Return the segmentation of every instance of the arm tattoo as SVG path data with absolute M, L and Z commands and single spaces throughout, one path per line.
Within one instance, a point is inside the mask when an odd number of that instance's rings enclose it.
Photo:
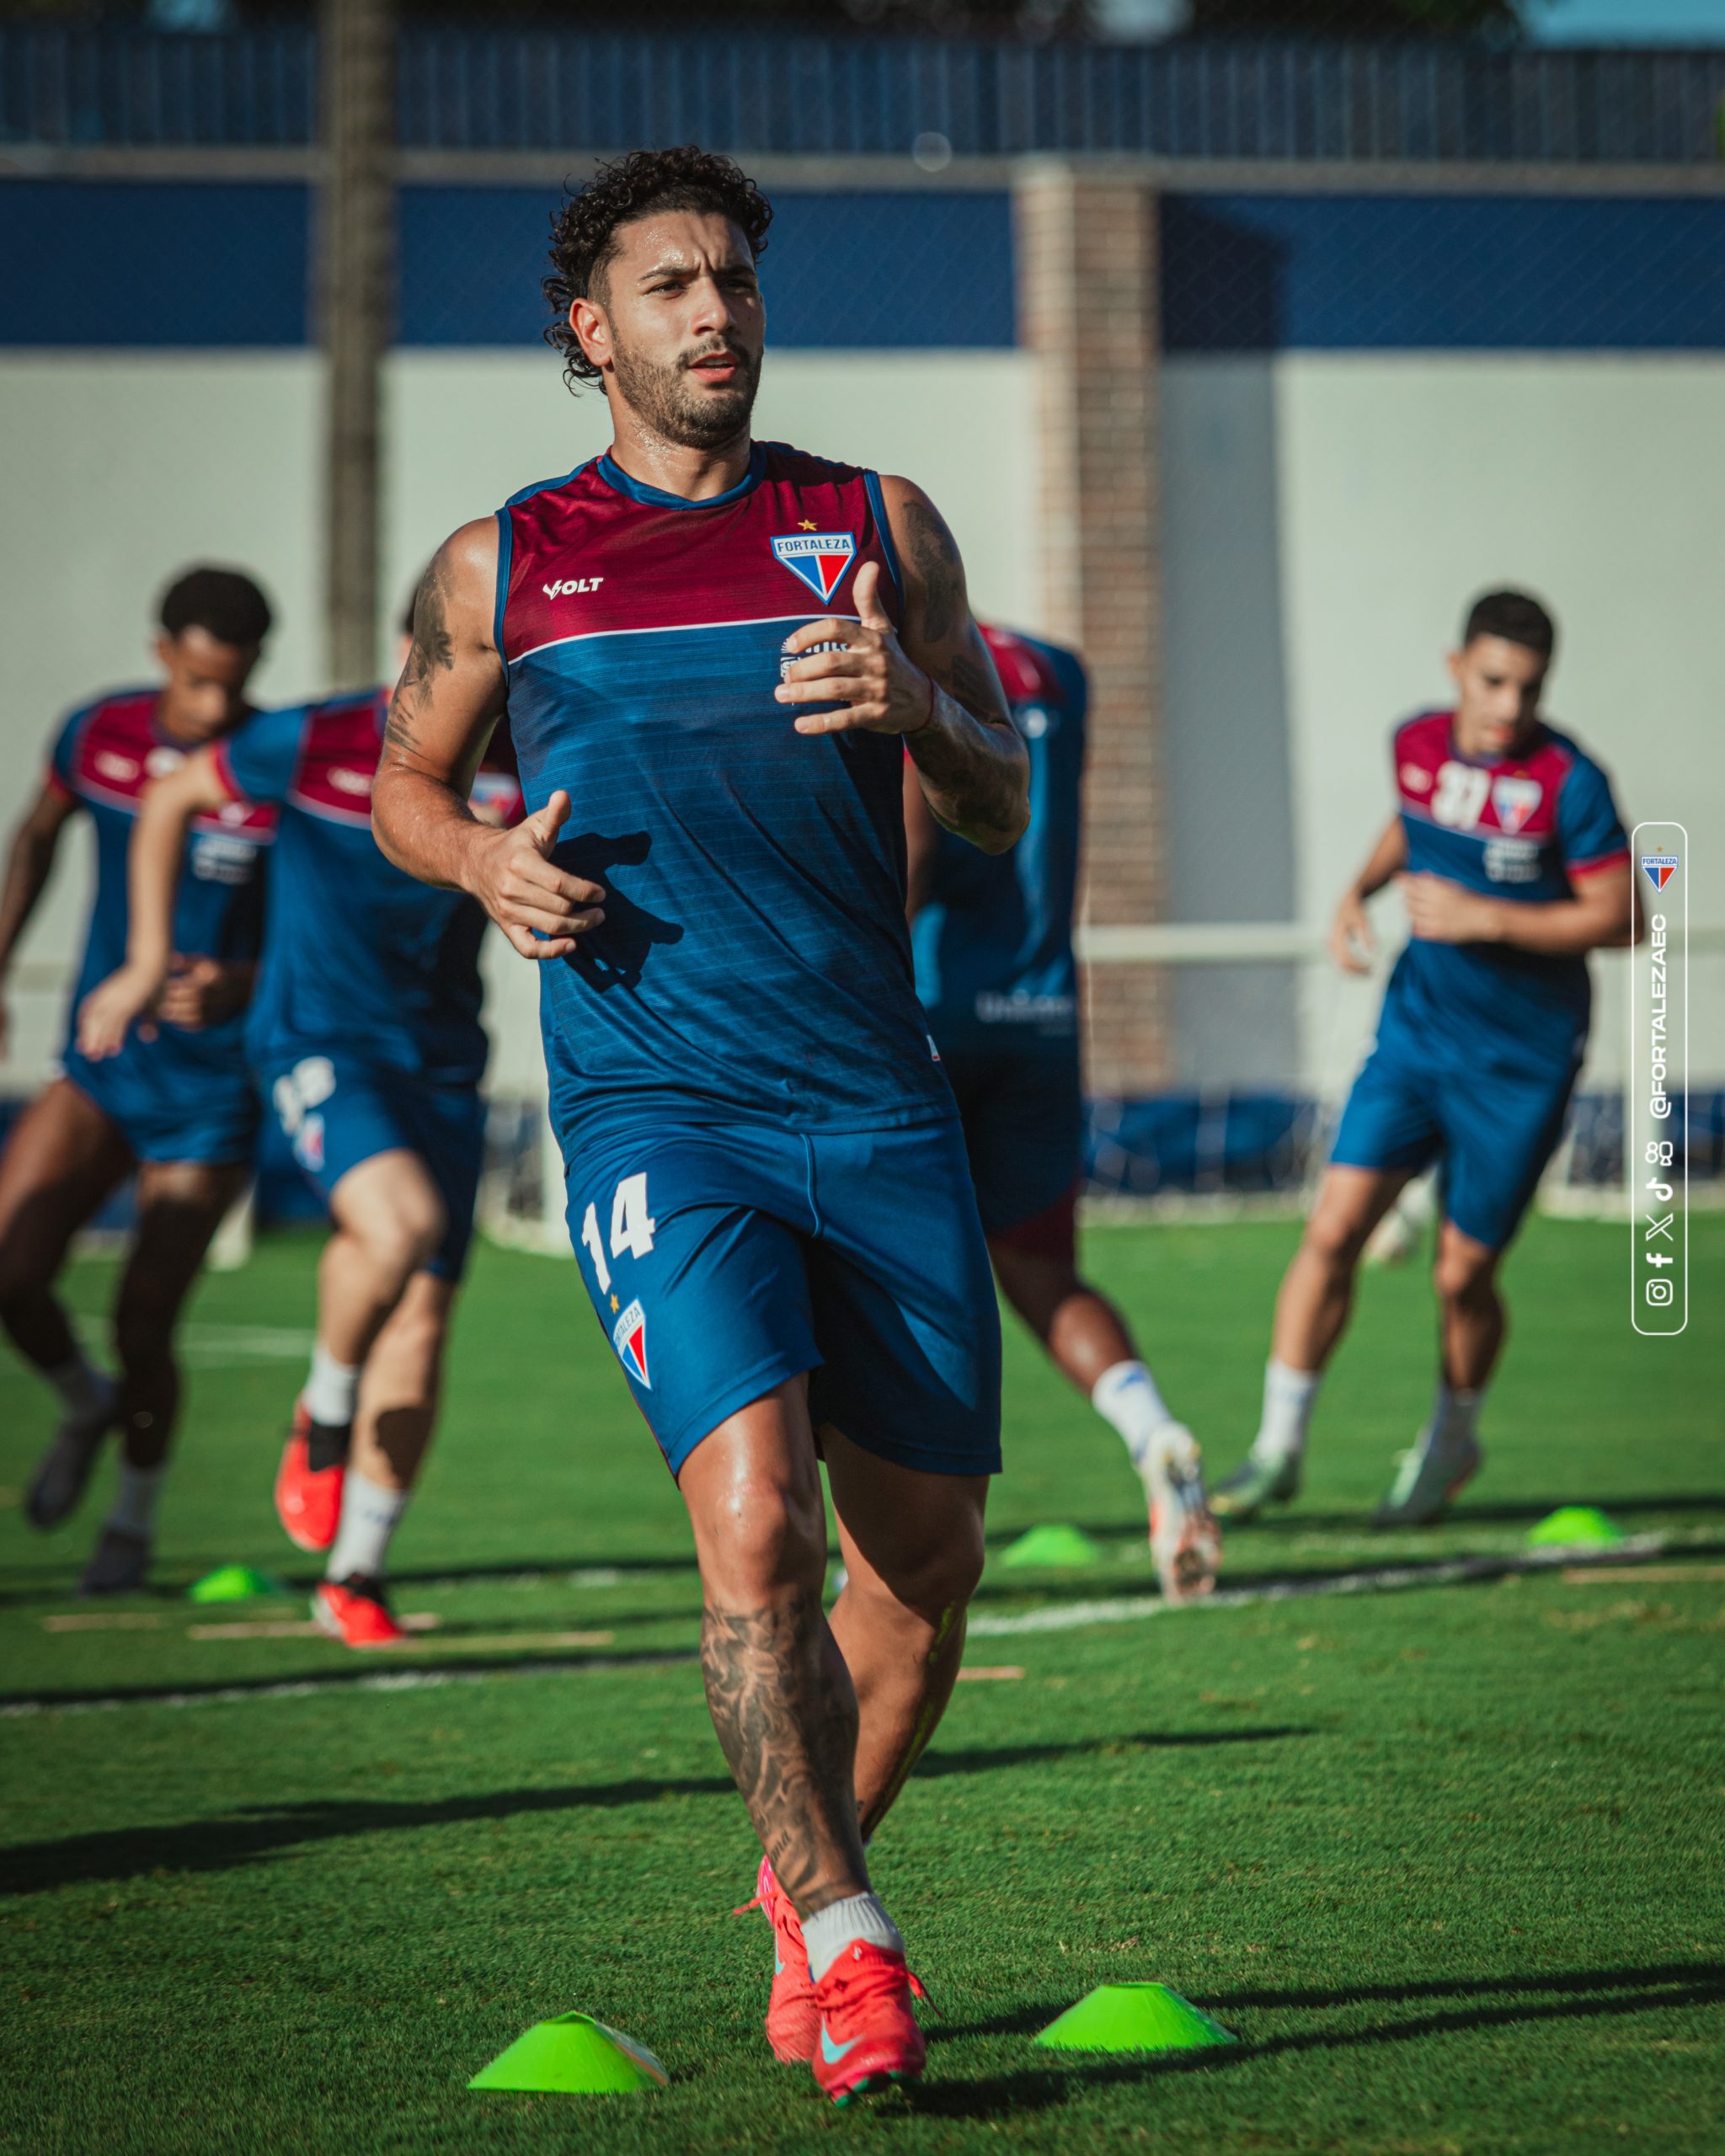
M 965 601 L 963 568 L 957 545 L 943 520 L 928 505 L 912 498 L 904 507 L 909 549 L 922 585 L 922 635 L 930 644 L 943 642 L 962 621 Z
M 703 1608 L 701 1643 L 702 1668 L 711 1717 L 732 1774 L 780 1884 L 800 1908 L 836 1848 L 863 1875 L 852 1785 L 857 1724 L 855 1695 L 826 1628 L 819 1596 L 804 1593 L 785 1605 L 738 1613 Z
M 415 700 L 436 672 L 453 670 L 454 663 L 453 641 L 446 622 L 446 574 L 441 557 L 434 560 L 419 588 L 414 604 L 413 641 L 402 677 L 393 697 L 383 736 L 388 746 L 412 754 L 419 744 L 406 714 L 409 702 Z

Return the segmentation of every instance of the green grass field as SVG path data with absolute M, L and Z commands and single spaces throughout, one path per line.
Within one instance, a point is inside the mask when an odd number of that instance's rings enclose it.
M 1707 1309 L 1725 1245 L 1717 1218 L 1695 1222 L 1696 1321 L 1677 1342 L 1638 1341 L 1627 1326 L 1621 1229 L 1535 1221 L 1509 1268 L 1517 1327 L 1485 1421 L 1487 1470 L 1441 1529 L 1375 1536 L 1364 1520 L 1427 1405 L 1433 1326 L 1418 1269 L 1374 1276 L 1321 1408 L 1306 1495 L 1284 1515 L 1231 1536 L 1227 1585 L 1237 1590 L 1521 1551 L 1530 1524 L 1560 1502 L 1595 1502 L 1650 1545 L 1616 1570 L 1565 1569 L 1157 1614 L 1135 1492 L 1114 1437 L 1009 1334 L 1007 1468 L 991 1513 L 994 1550 L 1037 1520 L 1075 1521 L 1104 1546 L 1097 1568 L 1039 1577 L 991 1565 L 953 1709 L 874 1851 L 876 1876 L 940 2008 L 921 2089 L 841 2114 L 767 2055 L 758 2026 L 771 1952 L 762 1920 L 728 1913 L 752 1892 L 755 1849 L 706 1720 L 693 1656 L 699 1598 L 679 1505 L 566 1264 L 482 1251 L 459 1324 L 441 1445 L 398 1547 L 398 1609 L 438 1620 L 401 1654 L 365 1662 L 298 1630 L 308 1567 L 275 1531 L 267 1488 L 311 1314 L 312 1242 L 270 1242 L 246 1272 L 207 1281 L 193 1310 L 191 1398 L 155 1593 L 93 1609 L 69 1597 L 108 1485 L 54 1538 L 30 1535 L 18 1497 L 51 1418 L 35 1380 L 0 1359 L 0 1748 L 7 1810 L 0 1868 L 0 2150 L 59 2152 L 795 2151 L 858 2140 L 900 2149 L 1429 2152 L 1725 2149 L 1721 1668 L 1725 1665 L 1725 1344 Z M 1226 1468 L 1254 1428 L 1268 1310 L 1295 1229 L 1265 1224 L 1093 1231 L 1092 1268 L 1137 1321 L 1170 1397 Z M 531 2022 L 574 2007 L 600 2013 L 658 2052 L 674 2084 L 640 2099 L 476 2095 L 464 2081 Z M 1235 2048 L 1158 2058 L 1055 2054 L 1033 2032 L 1100 1980 L 1163 1979 L 1237 2033 Z M 192 1577 L 239 1559 L 292 1581 L 293 1598 L 210 1609 L 184 1599 Z M 77 1308 L 99 1313 L 112 1270 L 90 1261 L 69 1276 Z

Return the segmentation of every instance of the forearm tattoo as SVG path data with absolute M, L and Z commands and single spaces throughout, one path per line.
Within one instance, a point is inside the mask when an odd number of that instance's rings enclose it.
M 827 1649 L 825 1618 L 818 1595 L 804 1593 L 787 1604 L 742 1613 L 703 1608 L 701 1646 L 702 1674 L 712 1720 L 735 1782 L 782 1887 L 801 1908 L 835 1848 L 861 1868 L 861 1844 L 855 1824 L 853 1782 L 857 1718 L 855 1696 L 836 1651 Z

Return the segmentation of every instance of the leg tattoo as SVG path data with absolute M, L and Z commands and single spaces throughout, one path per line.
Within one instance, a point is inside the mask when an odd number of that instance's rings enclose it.
M 701 1649 L 703 1678 L 712 1720 L 736 1784 L 780 1884 L 805 1917 L 842 1896 L 867 1890 L 867 1879 L 852 1786 L 858 1713 L 850 1678 L 826 1625 L 818 1593 L 800 1589 L 784 1601 L 745 1613 L 703 1609 Z

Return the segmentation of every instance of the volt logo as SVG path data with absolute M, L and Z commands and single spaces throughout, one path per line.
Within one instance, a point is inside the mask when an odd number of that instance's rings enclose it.
M 564 596 L 590 594 L 598 591 L 605 579 L 602 576 L 563 579 L 545 584 L 542 588 L 547 600 L 553 600 Z
M 852 533 L 815 533 L 775 536 L 770 542 L 776 558 L 809 588 L 824 604 L 832 598 L 856 554 L 856 541 Z

